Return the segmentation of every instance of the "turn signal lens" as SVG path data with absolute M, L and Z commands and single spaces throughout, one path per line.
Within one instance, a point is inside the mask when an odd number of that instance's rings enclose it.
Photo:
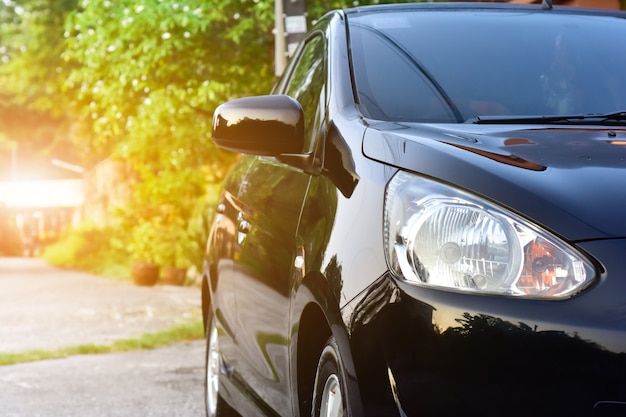
M 470 194 L 424 178 L 401 171 L 396 174 L 388 186 L 385 204 L 385 239 L 387 255 L 392 272 L 399 278 L 415 284 L 457 291 L 537 298 L 560 299 L 573 296 L 592 282 L 595 272 L 587 258 L 566 243 L 515 214 Z

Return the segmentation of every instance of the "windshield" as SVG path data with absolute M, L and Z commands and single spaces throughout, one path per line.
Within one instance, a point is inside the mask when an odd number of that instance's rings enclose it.
M 462 122 L 481 116 L 528 116 L 615 113 L 626 109 L 626 20 L 614 17 L 572 13 L 542 12 L 538 8 L 537 12 L 503 10 L 440 11 L 430 10 L 349 14 L 352 62 L 359 103 L 365 116 L 383 120 L 430 122 Z

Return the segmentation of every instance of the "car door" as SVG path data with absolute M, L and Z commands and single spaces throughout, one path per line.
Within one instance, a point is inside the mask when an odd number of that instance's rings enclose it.
M 238 218 L 244 209 L 242 204 L 237 197 L 242 185 L 241 179 L 252 163 L 252 157 L 242 155 L 228 175 L 222 185 L 222 194 L 216 212 L 209 241 L 213 243 L 207 249 L 207 257 L 211 269 L 212 287 L 214 291 L 212 303 L 221 329 L 220 351 L 226 364 L 236 367 L 237 361 L 237 348 L 235 342 L 238 331 L 236 313 L 238 309 L 236 299 L 234 265 L 239 254 L 236 242 L 239 224 Z
M 311 176 L 301 170 L 283 163 L 272 157 L 252 157 L 251 161 L 241 182 L 237 197 L 240 209 L 237 214 L 238 228 L 233 265 L 236 285 L 237 323 L 238 332 L 237 343 L 238 358 L 236 370 L 261 407 L 268 406 L 280 415 L 292 415 L 289 380 L 289 347 L 291 335 L 289 319 L 289 295 L 293 285 L 292 276 L 298 252 L 295 238 L 303 202 Z M 277 92 L 289 95 L 299 101 L 303 108 L 305 121 L 305 151 L 313 153 L 323 130 L 325 114 L 326 80 L 325 38 L 319 33 L 314 35 L 304 43 L 284 80 L 278 85 Z

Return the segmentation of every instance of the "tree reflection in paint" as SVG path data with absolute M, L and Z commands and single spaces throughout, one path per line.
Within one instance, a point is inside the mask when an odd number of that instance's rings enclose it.
M 405 414 L 443 416 L 457 415 L 481 417 L 499 415 L 496 410 L 507 410 L 507 416 L 527 416 L 541 409 L 544 415 L 588 416 L 597 402 L 609 399 L 623 402 L 626 397 L 626 353 L 611 352 L 598 341 L 583 339 L 580 335 L 559 329 L 539 330 L 535 323 L 517 322 L 478 312 L 463 312 L 455 319 L 458 325 L 440 330 L 433 319 L 433 310 L 445 310 L 446 306 L 419 301 L 399 290 L 393 279 L 383 277 L 377 281 L 361 299 L 355 301 L 348 325 L 352 338 L 353 357 L 358 373 L 363 401 L 380 415 L 393 411 L 381 408 L 381 402 L 391 408 L 394 401 L 390 384 L 395 383 L 396 393 Z

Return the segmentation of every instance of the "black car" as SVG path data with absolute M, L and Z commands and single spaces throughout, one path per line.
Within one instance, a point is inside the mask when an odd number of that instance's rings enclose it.
M 421 3 L 360 7 L 327 13 L 308 33 L 271 95 L 238 99 L 219 106 L 214 113 L 213 139 L 220 147 L 242 153 L 224 183 L 206 251 L 203 303 L 207 327 L 207 415 L 282 416 L 437 416 L 489 417 L 538 416 L 626 416 L 626 12 L 498 3 Z

